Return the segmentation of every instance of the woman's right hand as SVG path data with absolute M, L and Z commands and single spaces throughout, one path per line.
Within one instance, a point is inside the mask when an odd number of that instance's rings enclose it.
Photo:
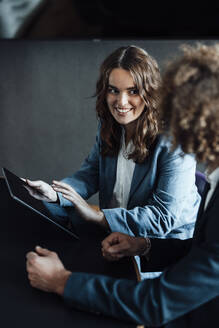
M 28 184 L 24 186 L 28 191 L 30 195 L 34 197 L 36 199 L 49 202 L 57 202 L 58 198 L 57 194 L 52 187 L 52 186 L 45 182 L 40 180 L 34 181 L 32 181 L 28 179 L 21 179 L 27 183 Z

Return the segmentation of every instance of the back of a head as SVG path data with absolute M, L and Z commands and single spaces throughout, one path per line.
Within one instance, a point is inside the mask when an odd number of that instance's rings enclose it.
M 161 92 L 161 101 L 160 105 L 161 117 L 166 123 L 166 126 L 173 138 L 173 142 L 174 146 L 181 145 L 184 153 L 195 153 L 197 160 L 205 163 L 210 167 L 219 165 L 219 44 L 209 46 L 198 44 L 193 47 L 185 45 L 182 46 L 183 55 L 170 63 L 168 64 L 163 76 L 163 84 Z

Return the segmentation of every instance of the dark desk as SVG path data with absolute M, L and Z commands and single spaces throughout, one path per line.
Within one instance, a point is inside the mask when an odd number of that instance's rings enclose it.
M 81 237 L 80 241 L 75 240 L 68 234 L 42 218 L 25 207 L 12 200 L 7 191 L 4 180 L 0 178 L 0 209 L 1 217 L 0 240 L 0 261 L 1 265 L 0 276 L 1 304 L 0 327 L 7 328 L 12 327 L 35 328 L 53 327 L 51 328 L 86 327 L 99 327 L 103 328 L 112 327 L 135 327 L 134 325 L 116 320 L 105 316 L 97 315 L 76 310 L 69 309 L 60 297 L 54 294 L 45 293 L 31 287 L 27 278 L 26 267 L 25 254 L 37 245 L 56 251 L 67 268 L 73 271 L 90 272 L 109 275 L 115 277 L 121 278 L 136 279 L 136 274 L 133 264 L 130 259 L 125 259 L 119 262 L 109 263 L 101 257 L 101 241 L 104 237 L 104 231 L 93 225 L 87 225 L 85 230 L 81 229 Z

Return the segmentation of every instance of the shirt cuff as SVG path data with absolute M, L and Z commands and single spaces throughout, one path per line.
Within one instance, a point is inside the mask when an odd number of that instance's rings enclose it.
M 151 243 L 150 238 L 146 238 L 148 237 L 144 238 L 145 240 L 145 249 L 141 255 L 139 256 L 144 256 L 147 260 L 148 262 L 150 258 Z

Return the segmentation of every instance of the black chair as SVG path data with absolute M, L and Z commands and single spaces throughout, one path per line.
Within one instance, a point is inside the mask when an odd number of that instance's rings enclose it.
M 206 181 L 206 177 L 202 172 L 198 171 L 196 171 L 195 176 L 196 181 L 195 179 L 195 182 L 199 193 L 202 197 L 204 189 Z

